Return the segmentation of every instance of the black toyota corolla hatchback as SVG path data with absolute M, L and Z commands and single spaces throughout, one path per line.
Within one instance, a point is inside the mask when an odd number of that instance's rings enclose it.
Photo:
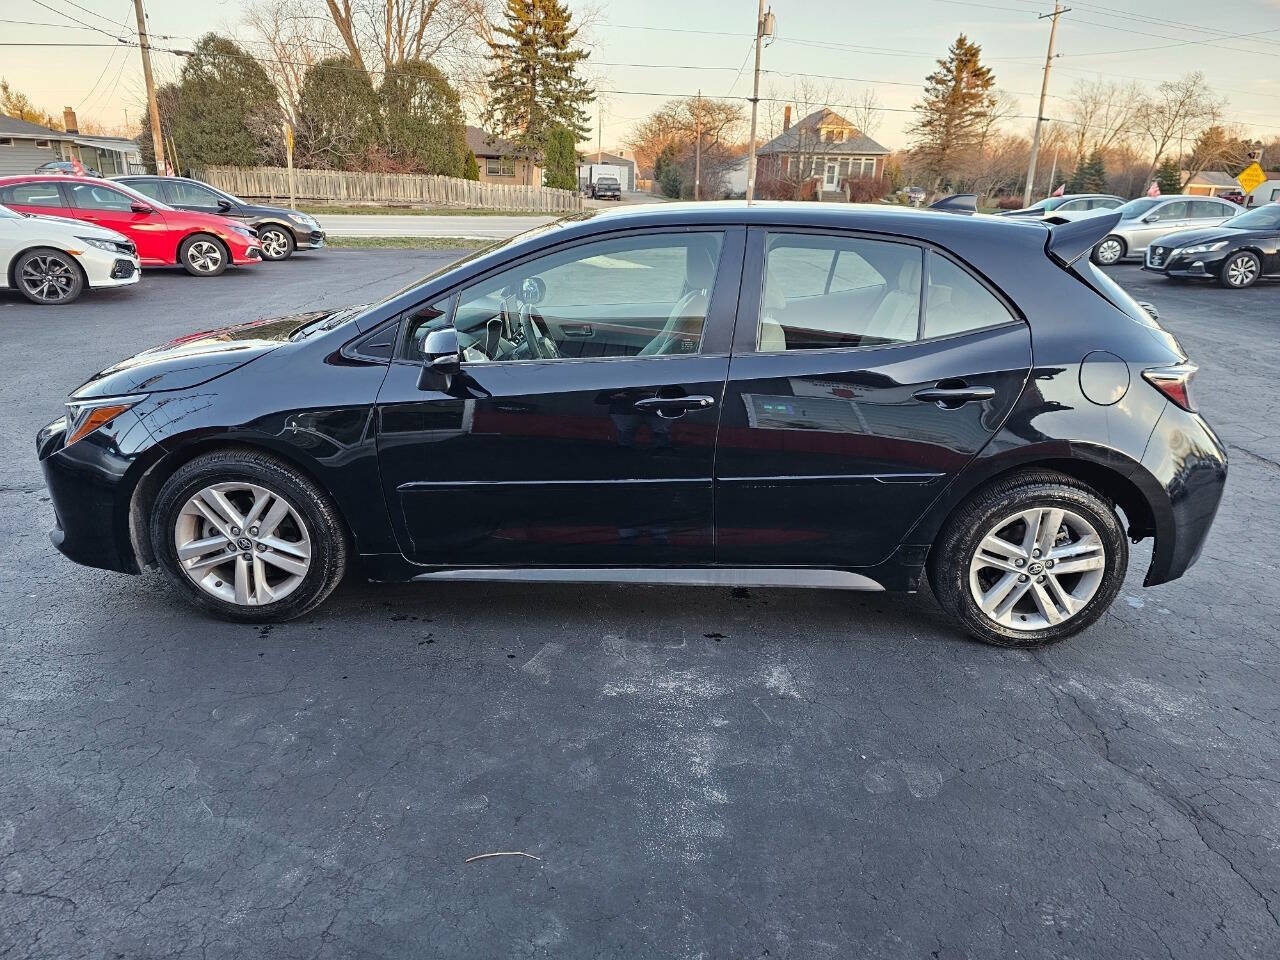
M 189 601 L 230 620 L 291 619 L 322 603 L 352 564 L 373 580 L 508 580 L 799 586 L 916 591 L 926 573 L 939 603 L 972 635 L 1001 645 L 1030 646 L 1072 635 L 1097 619 L 1115 598 L 1127 569 L 1127 539 L 1155 538 L 1147 586 L 1178 578 L 1197 558 L 1224 489 L 1226 452 L 1193 406 L 1190 362 L 1178 343 L 1086 257 L 1116 216 L 1056 224 L 852 205 L 706 203 L 635 207 L 570 217 L 480 252 L 375 305 L 258 322 L 183 338 L 105 369 L 71 395 L 66 414 L 39 433 L 38 450 L 57 516 L 54 544 L 76 562 L 128 573 L 158 564 Z

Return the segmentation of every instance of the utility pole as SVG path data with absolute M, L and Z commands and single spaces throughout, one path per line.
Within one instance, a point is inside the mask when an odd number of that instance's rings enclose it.
M 759 87 L 761 68 L 762 43 L 764 36 L 773 36 L 775 20 L 771 11 L 766 14 L 763 0 L 759 0 L 759 4 L 756 34 L 754 71 L 749 143 L 746 191 L 745 195 L 747 202 L 751 203 L 754 197 L 757 164 L 756 149 L 757 119 L 759 96 Z
M 696 138 L 695 157 L 695 179 L 693 199 L 696 201 L 700 200 L 701 172 L 701 94 L 699 89 L 695 105 Z
M 134 0 L 137 25 L 144 75 L 153 145 L 157 174 L 164 175 L 166 166 L 164 148 L 150 56 L 150 48 L 143 5 L 143 0 Z
M 1042 14 L 1039 18 L 1051 17 L 1052 21 L 1036 120 L 1031 148 L 1023 205 L 1028 207 L 1031 202 L 1041 135 L 1041 126 L 1043 121 L 1051 64 L 1054 57 L 1054 48 L 1058 21 L 1061 14 L 1068 12 L 1071 8 L 1062 6 L 1055 0 L 1055 8 L 1052 14 Z

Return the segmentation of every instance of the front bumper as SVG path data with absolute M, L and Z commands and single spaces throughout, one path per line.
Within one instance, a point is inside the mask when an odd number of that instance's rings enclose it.
M 140 270 L 140 263 L 136 255 L 103 250 L 86 245 L 86 249 L 77 255 L 77 259 L 83 269 L 90 288 L 97 289 L 123 286 L 138 283 L 141 277 Z
M 1143 269 L 1148 271 L 1176 277 L 1193 278 L 1216 278 L 1220 273 L 1222 265 L 1230 251 L 1216 251 L 1205 254 L 1187 254 L 1176 248 L 1159 247 L 1153 244 L 1148 247 L 1144 257 Z
M 1148 442 L 1142 465 L 1161 490 L 1148 498 L 1153 508 L 1157 531 L 1152 560 L 1144 584 L 1149 587 L 1181 577 L 1198 558 L 1217 512 L 1225 486 L 1227 471 L 1226 448 L 1202 417 L 1167 402 Z
M 69 446 L 65 446 L 66 420 L 60 417 L 37 433 L 36 448 L 56 519 L 49 536 L 54 546 L 71 560 L 82 565 L 132 574 L 140 572 L 130 533 L 130 499 L 140 454 L 153 446 L 152 437 L 132 410 Z
M 308 232 L 302 230 L 296 231 L 296 243 L 297 249 L 303 250 L 310 249 L 314 250 L 323 248 L 326 243 L 326 235 L 324 231 L 320 229 L 316 229 Z

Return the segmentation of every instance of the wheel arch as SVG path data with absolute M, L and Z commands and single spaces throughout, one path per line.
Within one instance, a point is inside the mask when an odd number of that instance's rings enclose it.
M 267 218 L 253 224 L 254 229 L 260 232 L 263 228 L 272 227 L 284 228 L 293 238 L 296 244 L 298 240 L 298 234 L 295 228 L 281 219 Z
M 16 266 L 20 259 L 27 254 L 39 250 L 47 250 L 68 256 L 80 274 L 86 291 L 90 286 L 87 273 L 77 257 L 63 249 L 48 243 L 35 243 L 18 250 L 11 258 L 5 269 L 6 284 L 11 289 L 17 289 L 16 272 Z
M 286 463 L 322 491 L 327 491 L 327 487 L 305 460 L 286 447 L 222 436 L 194 438 L 178 447 L 136 465 L 137 474 L 129 496 L 125 523 L 135 562 L 139 568 L 157 566 L 150 539 L 150 518 L 157 496 L 167 480 L 183 466 L 200 456 L 211 452 L 240 450 L 272 456 Z M 352 530 L 339 502 L 330 494 L 328 498 L 343 527 L 348 543 L 355 543 Z
M 206 229 L 194 228 L 179 237 L 174 249 L 174 263 L 182 266 L 182 251 L 185 244 L 194 237 L 203 236 L 210 238 L 219 244 L 226 255 L 229 264 L 233 259 L 229 245 L 222 238 Z

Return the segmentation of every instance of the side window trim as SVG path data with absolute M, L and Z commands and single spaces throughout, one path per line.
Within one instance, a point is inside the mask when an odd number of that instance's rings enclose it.
M 392 356 L 392 362 L 420 365 L 422 360 L 413 356 L 410 351 L 411 335 L 410 325 L 407 321 L 417 312 L 446 298 L 448 302 L 444 315 L 446 318 L 444 326 L 452 328 L 460 295 L 466 284 L 456 286 L 444 294 L 428 297 L 408 308 L 401 311 L 386 323 L 398 325 L 398 330 Z

